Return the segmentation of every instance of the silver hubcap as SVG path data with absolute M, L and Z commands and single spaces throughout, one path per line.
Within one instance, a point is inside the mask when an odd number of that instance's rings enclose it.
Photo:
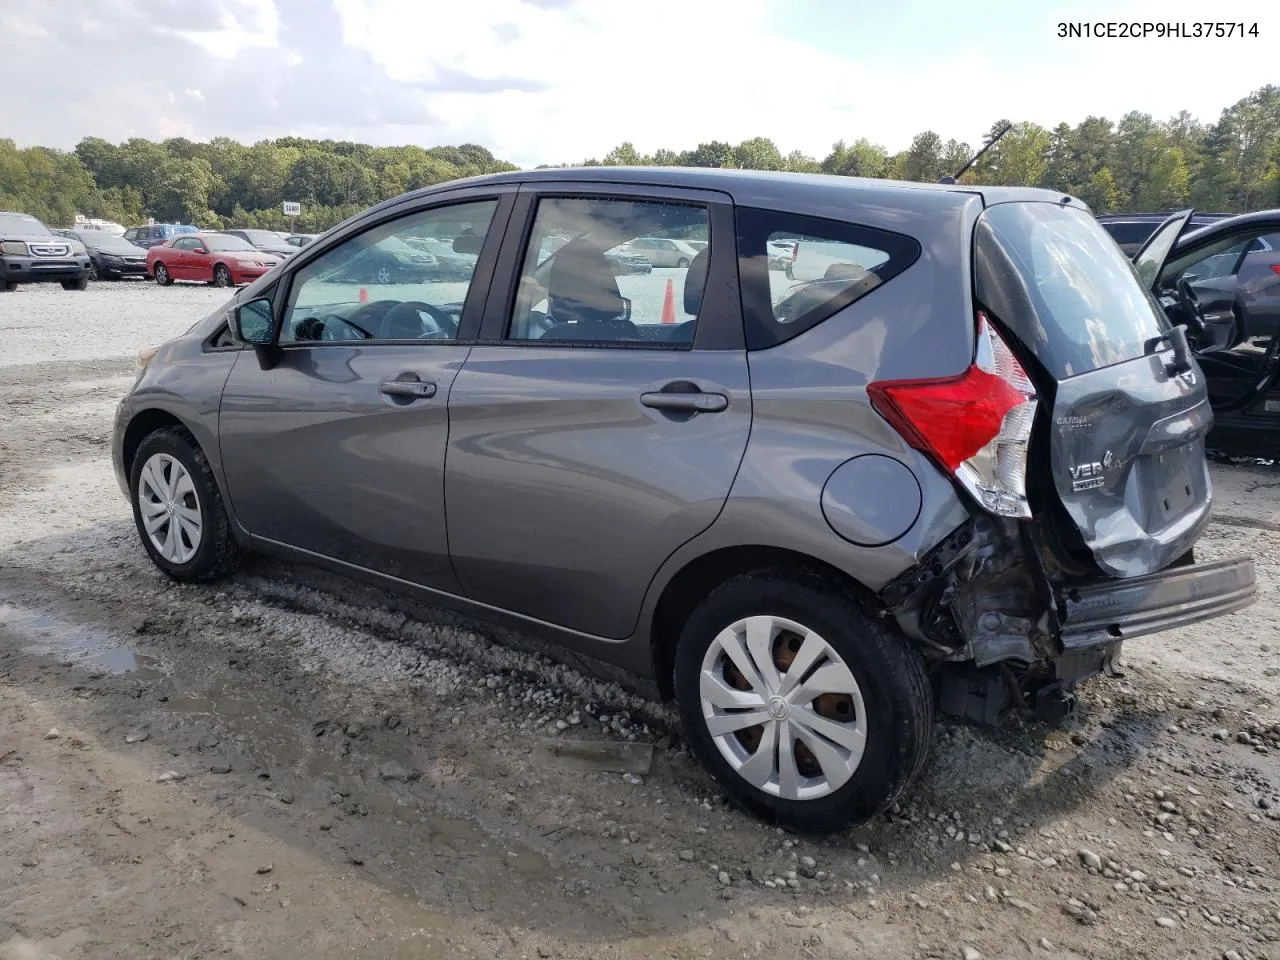
M 168 454 L 158 453 L 148 459 L 142 468 L 137 496 L 146 533 L 155 548 L 163 558 L 175 564 L 184 564 L 192 558 L 200 546 L 202 529 L 199 501 L 192 478 L 180 462 Z
M 378 269 L 376 277 L 379 283 L 386 284 L 390 283 L 391 279 L 391 273 L 389 269 L 384 267 Z
M 764 793 L 790 800 L 814 800 L 838 791 L 860 766 L 866 742 L 866 712 L 859 686 L 844 660 L 819 634 L 789 619 L 763 615 L 744 618 L 725 629 L 713 640 L 704 658 L 699 680 L 703 720 L 718 750 L 738 775 Z

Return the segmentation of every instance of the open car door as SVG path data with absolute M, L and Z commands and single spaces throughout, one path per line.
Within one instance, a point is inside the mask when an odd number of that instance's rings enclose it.
M 1193 211 L 1187 209 L 1163 223 L 1134 258 L 1135 268 L 1174 324 L 1183 325 L 1208 387 L 1210 403 L 1216 416 L 1243 411 L 1264 398 L 1280 381 L 1280 269 L 1266 256 L 1271 245 L 1263 239 L 1280 232 L 1280 209 L 1228 218 L 1184 234 L 1183 230 Z M 1280 414 L 1280 402 L 1268 412 Z

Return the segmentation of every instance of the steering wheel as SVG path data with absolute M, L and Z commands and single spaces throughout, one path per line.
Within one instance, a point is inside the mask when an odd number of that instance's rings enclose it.
M 335 314 L 330 313 L 321 315 L 318 319 L 322 327 L 320 340 L 329 342 L 345 340 L 349 338 L 336 336 L 336 329 L 339 324 L 355 331 L 364 339 L 372 339 L 372 334 L 359 324 Z
M 394 319 L 398 319 L 400 313 L 410 313 L 415 314 L 424 313 L 432 317 L 450 338 L 455 337 L 457 333 L 457 323 L 453 317 L 439 308 L 427 303 L 419 301 L 404 301 L 396 304 L 387 311 L 382 318 L 384 329 L 389 327 Z M 431 339 L 430 332 L 425 332 L 414 336 L 414 339 Z
M 1176 288 L 1180 310 L 1186 320 L 1186 325 L 1196 333 L 1205 333 L 1207 328 L 1203 306 L 1197 294 L 1188 279 L 1184 276 L 1177 279 Z

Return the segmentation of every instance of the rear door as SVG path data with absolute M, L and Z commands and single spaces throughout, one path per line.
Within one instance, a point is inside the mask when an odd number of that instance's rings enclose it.
M 975 292 L 980 303 L 1022 346 L 1046 394 L 1048 416 L 1034 445 L 1062 509 L 1053 511 L 1063 542 L 1088 550 L 1099 568 L 1114 577 L 1131 577 L 1162 569 L 1187 551 L 1208 521 L 1211 496 L 1204 440 L 1213 422 L 1203 377 L 1195 366 L 1183 373 L 1174 371 L 1168 319 L 1109 235 L 1083 208 L 1044 202 L 1012 202 L 989 206 L 979 219 L 975 235 Z M 1160 226 L 1145 246 L 1148 251 L 1171 245 L 1190 214 L 1189 210 Z
M 606 185 L 540 183 L 523 189 L 496 270 L 481 337 L 458 376 L 449 400 L 450 432 L 445 487 L 451 560 L 469 598 L 600 638 L 623 639 L 634 630 L 646 589 L 662 563 L 671 553 L 712 524 L 726 499 L 747 444 L 751 407 L 730 198 L 718 192 Z M 708 236 L 711 246 L 692 267 L 616 277 L 604 252 L 637 237 L 673 229 Z M 667 290 L 673 291 L 674 322 L 662 323 Z

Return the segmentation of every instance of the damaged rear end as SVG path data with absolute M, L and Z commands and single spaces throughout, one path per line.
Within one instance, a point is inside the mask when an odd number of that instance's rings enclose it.
M 938 545 L 920 566 L 887 586 L 880 597 L 906 630 L 959 668 L 944 672 L 940 704 L 945 711 L 992 722 L 1007 705 L 1020 701 L 1051 721 L 1071 708 L 1075 683 L 1093 674 L 1114 672 L 1122 641 L 1227 614 L 1251 604 L 1257 595 L 1253 566 L 1249 558 L 1195 564 L 1192 547 L 1210 520 L 1212 493 L 1204 442 L 1213 421 L 1204 384 L 1179 329 L 1173 328 L 1119 250 L 1088 212 L 1077 205 L 1017 200 L 988 206 L 978 218 L 972 244 L 976 350 L 970 369 L 954 378 L 873 383 L 868 389 L 877 411 L 953 480 L 970 505 L 971 520 Z

